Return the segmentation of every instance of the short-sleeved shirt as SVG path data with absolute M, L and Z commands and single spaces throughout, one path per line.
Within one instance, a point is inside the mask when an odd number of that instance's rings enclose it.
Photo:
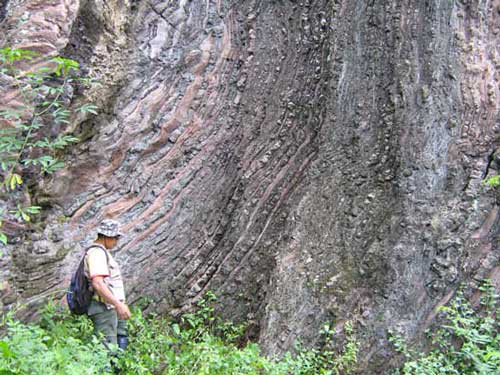
M 119 266 L 108 250 L 98 245 L 93 245 L 87 252 L 85 258 L 85 271 L 86 277 L 90 280 L 97 276 L 104 276 L 104 282 L 110 290 L 114 297 L 121 301 L 125 302 L 125 293 L 123 281 Z M 107 308 L 115 308 L 111 305 L 107 304 Z

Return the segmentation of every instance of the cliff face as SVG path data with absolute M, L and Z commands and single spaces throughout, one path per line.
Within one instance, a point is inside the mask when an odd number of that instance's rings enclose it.
M 35 196 L 45 206 L 42 228 L 30 232 L 10 226 L 11 244 L 0 261 L 1 301 L 5 308 L 17 301 L 29 302 L 61 288 L 99 221 L 110 216 L 123 222 L 125 234 L 118 256 L 126 275 L 130 302 L 150 296 L 150 309 L 162 312 L 181 311 L 210 289 L 218 295 L 223 314 L 234 319 L 254 321 L 253 332 L 270 355 L 289 349 L 297 338 L 313 344 L 324 321 L 335 321 L 340 332 L 344 321 L 353 320 L 367 349 L 364 360 L 374 374 L 382 369 L 392 354 L 386 343 L 388 327 L 414 338 L 432 321 L 434 307 L 449 300 L 460 283 L 491 277 L 499 286 L 498 213 L 495 196 L 480 185 L 483 178 L 497 173 L 498 121 L 498 31 L 499 1 L 393 1 L 293 0 L 245 1 L 215 0 L 146 1 L 54 0 L 8 1 L 0 8 L 2 44 L 78 59 L 87 74 L 100 79 L 102 86 L 84 94 L 99 107 L 99 115 L 75 119 L 73 131 L 83 140 L 67 154 L 67 168 L 39 184 Z

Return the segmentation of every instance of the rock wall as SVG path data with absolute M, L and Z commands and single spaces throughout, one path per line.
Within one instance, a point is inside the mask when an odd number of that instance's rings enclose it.
M 447 1 L 247 0 L 111 1 L 94 0 L 8 1 L 0 9 L 2 44 L 33 49 L 51 55 L 59 54 L 79 60 L 85 73 L 100 80 L 102 87 L 74 97 L 75 105 L 89 99 L 99 106 L 99 115 L 74 118 L 72 130 L 82 141 L 68 152 L 66 169 L 40 183 L 33 195 L 44 208 L 42 224 L 31 228 L 8 225 L 11 243 L 0 261 L 0 300 L 5 309 L 17 301 L 39 303 L 41 297 L 61 290 L 84 247 L 94 237 L 93 228 L 102 218 L 115 217 L 125 225 L 118 257 L 126 274 L 129 301 L 149 297 L 151 310 L 174 314 L 187 308 L 210 289 L 218 295 L 222 314 L 232 319 L 254 321 L 252 335 L 259 339 L 268 354 L 281 354 L 299 338 L 310 345 L 318 341 L 318 330 L 325 321 L 334 322 L 340 334 L 344 322 L 352 320 L 366 348 L 363 365 L 372 373 L 382 373 L 394 355 L 387 343 L 388 327 L 414 339 L 432 321 L 434 307 L 449 300 L 460 283 L 491 277 L 500 285 L 496 196 L 480 185 L 483 178 L 497 173 L 498 121 L 498 20 L 500 1 Z
M 357 322 L 366 341 L 370 342 L 363 359 L 374 373 L 383 373 L 391 356 L 386 344 L 388 327 L 408 337 L 415 338 L 432 322 L 435 307 L 448 301 L 460 283 L 492 277 L 499 286 L 498 211 L 494 198 L 481 185 L 481 179 L 497 173 L 498 161 L 494 153 L 498 145 L 498 27 L 493 20 L 498 17 L 498 3 L 430 1 L 412 2 L 387 2 L 340 2 L 335 6 L 330 41 L 330 65 L 332 76 L 329 81 L 328 118 L 318 135 L 319 153 L 306 173 L 306 181 L 289 201 L 290 211 L 286 234 L 279 245 L 280 253 L 267 300 L 262 339 L 269 351 L 275 353 L 291 345 L 296 336 L 314 338 L 321 321 L 334 320 L 339 330 L 347 319 Z

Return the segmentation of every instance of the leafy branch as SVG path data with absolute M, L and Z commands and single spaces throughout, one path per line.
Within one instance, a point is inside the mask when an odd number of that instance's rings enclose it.
M 0 167 L 3 180 L 1 185 L 8 196 L 14 196 L 16 191 L 24 185 L 23 176 L 37 173 L 41 175 L 52 174 L 64 167 L 64 163 L 55 154 L 69 145 L 79 141 L 77 137 L 63 134 L 63 126 L 69 124 L 72 112 L 97 114 L 97 107 L 91 104 L 84 104 L 73 112 L 69 107 L 67 96 L 75 82 L 88 86 L 93 82 L 88 78 L 77 79 L 73 77 L 80 67 L 77 61 L 57 56 L 49 60 L 52 67 L 41 68 L 34 72 L 25 72 L 16 67 L 40 56 L 36 52 L 6 47 L 0 50 L 0 74 L 8 77 L 12 83 L 12 89 L 19 94 L 21 104 L 15 102 L 0 109 L 0 123 L 4 126 L 0 127 Z M 24 207 L 17 202 L 16 208 L 8 211 L 18 221 L 31 222 L 31 216 L 40 212 L 40 207 L 36 206 Z M 0 243 L 7 244 L 7 236 L 0 231 Z M 43 128 L 49 126 L 53 135 L 47 136 Z M 3 212 L 0 216 L 0 227 L 4 217 Z

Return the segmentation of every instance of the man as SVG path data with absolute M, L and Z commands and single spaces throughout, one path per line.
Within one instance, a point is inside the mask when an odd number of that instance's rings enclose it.
M 90 305 L 87 313 L 91 319 L 94 325 L 94 333 L 104 335 L 106 344 L 114 344 L 123 350 L 127 347 L 128 341 L 125 321 L 129 319 L 131 315 L 128 307 L 125 303 L 125 294 L 122 276 L 118 265 L 109 251 L 116 247 L 118 240 L 121 235 L 119 231 L 119 223 L 114 220 L 107 219 L 100 224 L 97 230 L 97 238 L 94 243 L 88 250 L 85 257 L 85 274 L 90 281 L 94 293 L 94 297 Z

